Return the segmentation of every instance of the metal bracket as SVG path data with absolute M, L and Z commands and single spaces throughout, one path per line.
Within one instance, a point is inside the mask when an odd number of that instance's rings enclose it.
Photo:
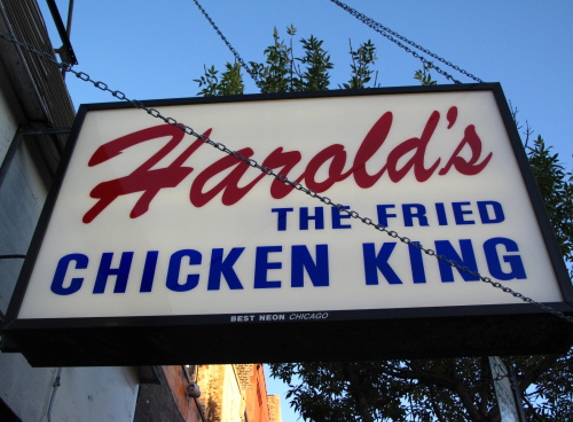
M 1 187 L 11 164 L 22 142 L 24 136 L 53 135 L 64 134 L 68 134 L 71 132 L 71 128 L 55 128 L 33 129 L 25 129 L 24 127 L 20 127 L 17 131 L 12 140 L 0 167 L 0 189 Z

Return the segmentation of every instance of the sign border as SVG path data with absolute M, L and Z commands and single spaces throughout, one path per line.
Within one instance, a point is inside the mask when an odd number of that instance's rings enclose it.
M 462 339 L 468 327 L 484 326 L 479 330 L 484 335 L 492 330 L 491 323 L 503 324 L 503 318 L 528 320 L 533 329 L 518 330 L 516 321 L 509 324 L 516 333 L 522 331 L 521 336 L 537 336 L 547 342 L 545 346 L 539 341 L 526 341 L 527 347 L 514 346 L 515 351 L 528 349 L 543 351 L 564 350 L 573 342 L 573 336 L 563 334 L 567 331 L 566 322 L 529 304 L 491 305 L 344 311 L 314 311 L 309 313 L 328 313 L 329 317 L 322 321 L 230 323 L 232 314 L 165 316 L 41 319 L 18 319 L 19 310 L 69 163 L 84 120 L 89 111 L 133 108 L 132 103 L 115 103 L 81 104 L 60 165 L 49 193 L 7 312 L 6 318 L 8 322 L 2 330 L 7 339 L 7 344 L 3 349 L 22 352 L 33 364 L 65 366 L 81 364 L 127 364 L 122 358 L 108 346 L 102 347 L 87 341 L 94 350 L 86 353 L 89 357 L 74 357 L 64 353 L 65 359 L 58 359 L 56 350 L 49 351 L 48 343 L 55 349 L 58 342 L 50 339 L 64 338 L 64 342 L 78 347 L 80 338 L 86 341 L 83 330 L 96 331 L 102 344 L 118 335 L 133 339 L 138 336 L 162 337 L 158 329 L 163 328 L 172 334 L 167 335 L 174 341 L 192 328 L 202 332 L 216 329 L 226 336 L 238 329 L 248 338 L 258 337 L 257 330 L 271 326 L 291 337 L 303 332 L 305 341 L 318 336 L 326 347 L 343 347 L 336 342 L 330 343 L 317 333 L 340 330 L 351 338 L 350 331 L 357 331 L 363 335 L 375 335 L 378 326 L 398 335 L 401 330 L 389 326 L 396 325 L 412 330 L 413 320 L 424 324 L 427 319 L 440 321 L 436 326 L 455 331 L 455 335 Z M 380 88 L 360 90 L 334 90 L 321 92 L 278 94 L 262 94 L 225 97 L 205 97 L 141 101 L 147 107 L 152 107 L 253 101 L 376 95 L 479 91 L 492 91 L 518 165 L 564 301 L 545 304 L 565 314 L 573 314 L 573 290 L 552 228 L 511 113 L 499 83 Z M 283 347 L 286 351 L 263 356 L 255 352 L 251 354 L 263 361 L 303 359 L 326 357 L 353 357 L 348 351 L 326 354 L 318 352 L 319 347 L 311 347 L 311 353 L 299 353 L 296 347 Z M 487 353 L 506 354 L 512 349 L 510 344 L 500 344 L 497 348 L 487 340 L 484 345 L 471 350 L 449 346 L 444 355 L 460 353 L 479 354 Z M 224 351 L 206 356 L 190 353 L 189 360 L 197 363 L 225 362 Z M 399 356 L 400 350 L 385 353 L 383 348 L 375 347 L 374 356 Z M 169 363 L 184 357 L 179 352 L 159 363 Z M 438 353 L 436 347 L 428 347 L 429 352 L 420 353 L 420 358 Z M 97 357 L 107 353 L 112 358 L 106 363 Z M 270 334 L 266 328 L 267 336 L 281 343 L 280 337 Z M 370 353 L 355 353 L 358 358 L 369 358 Z M 158 364 L 145 359 L 140 362 L 133 356 L 133 362 Z M 257 320 L 268 313 L 252 313 Z M 243 360 L 239 352 L 233 362 Z M 248 343 L 244 342 L 243 347 L 250 350 Z M 534 333 L 536 325 L 540 332 Z M 455 329 L 460 323 L 463 328 Z

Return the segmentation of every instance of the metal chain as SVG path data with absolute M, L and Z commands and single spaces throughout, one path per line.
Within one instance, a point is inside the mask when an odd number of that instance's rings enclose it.
M 421 60 L 424 64 L 432 67 L 439 73 L 458 84 L 461 83 L 431 62 L 428 61 L 417 53 L 401 43 L 394 38 L 395 37 L 409 45 L 448 66 L 462 74 L 480 83 L 484 82 L 479 78 L 439 56 L 427 49 L 403 36 L 378 22 L 370 18 L 353 8 L 338 0 L 329 0 L 338 6 L 394 43 L 415 57 Z
M 287 176 L 275 173 L 272 168 L 261 166 L 256 160 L 244 156 L 238 152 L 232 150 L 222 143 L 213 141 L 210 137 L 198 133 L 188 125 L 184 125 L 173 118 L 162 114 L 156 109 L 145 106 L 141 101 L 128 98 L 123 92 L 110 89 L 107 84 L 92 79 L 87 73 L 75 71 L 68 63 L 59 63 L 52 55 L 36 50 L 32 44 L 19 41 L 12 35 L 0 32 L 0 37 L 19 46 L 24 49 L 41 57 L 55 64 L 62 69 L 73 74 L 82 81 L 91 83 L 97 88 L 110 94 L 119 100 L 128 102 L 135 107 L 143 110 L 153 117 L 161 120 L 170 125 L 178 128 L 187 134 L 195 137 L 205 143 L 257 169 L 266 175 L 271 176 L 283 183 L 288 184 L 294 188 L 351 217 L 403 243 L 411 246 L 423 252 L 427 255 L 435 257 L 439 261 L 444 262 L 460 271 L 467 273 L 490 285 L 523 301 L 539 308 L 570 323 L 573 323 L 573 317 L 566 315 L 562 312 L 534 300 L 512 289 L 481 275 L 467 267 L 442 255 L 437 254 L 434 250 L 424 247 L 417 242 L 413 242 L 410 238 L 402 236 L 397 232 L 374 222 L 371 218 L 362 216 L 358 212 L 332 200 L 328 197 L 307 188 L 299 182 L 290 180 Z
M 253 80 L 258 88 L 262 91 L 262 87 L 257 77 L 246 64 L 242 58 L 239 54 L 226 38 L 222 32 L 214 22 L 210 16 L 197 0 L 192 0 L 208 21 L 219 36 L 223 41 L 239 63 L 243 68 L 250 76 Z

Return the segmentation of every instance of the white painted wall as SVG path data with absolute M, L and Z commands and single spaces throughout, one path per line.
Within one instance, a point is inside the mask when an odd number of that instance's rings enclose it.
M 61 385 L 56 391 L 50 419 L 55 422 L 100 422 L 104 421 L 129 422 L 133 420 L 138 391 L 138 381 L 135 369 L 123 367 L 97 367 L 93 368 L 63 368 L 61 375 Z M 26 145 L 22 144 L 11 165 L 8 173 L 0 189 L 0 254 L 26 254 L 47 193 L 46 189 L 34 165 Z M 32 368 L 21 354 L 0 352 L 0 397 L 16 414 L 23 422 L 45 422 L 57 372 L 57 368 Z M 22 260 L 0 260 L 0 310 L 5 314 L 22 264 Z M 0 88 L 0 161 L 1 163 L 18 128 L 9 103 Z
M 46 195 L 26 147 L 22 146 L 14 158 L 4 181 L 0 187 L 0 254 L 4 255 L 19 254 L 25 254 L 27 250 Z M 0 310 L 5 313 L 23 262 L 19 259 L 0 259 Z M 3 92 L 0 92 L 0 150 L 1 162 L 4 162 L 7 150 L 12 142 L 18 128 L 16 121 L 9 107 Z
M 233 365 L 224 365 L 225 369 L 225 372 L 223 388 L 221 400 L 222 412 L 222 420 L 232 422 L 242 422 L 246 419 L 244 418 L 245 410 L 245 398 L 241 389 L 239 381 Z
M 119 367 L 95 367 L 93 368 L 63 368 L 60 377 L 60 387 L 56 388 L 50 419 L 54 422 L 129 422 L 133 420 L 138 390 L 138 381 L 136 372 L 133 368 Z M 54 389 L 53 385 L 57 375 L 57 368 L 31 368 L 20 354 L 0 354 L 0 397 L 18 416 L 23 422 L 46 422 L 49 405 Z
M 12 114 L 10 113 L 6 113 L 3 111 L 8 109 L 8 102 L 4 94 L 4 92 L 0 92 L 0 110 L 2 110 L 2 113 L 0 113 L 0 162 L 2 162 L 5 156 L 7 150 L 9 146 L 11 140 L 17 128 L 17 124 Z
M 16 254 L 25 255 L 28 248 L 47 194 L 44 186 L 27 150 L 26 145 L 22 144 L 11 164 L 8 172 L 0 189 L 0 254 L 7 255 Z M 1 277 L 0 290 L 0 310 L 5 313 L 23 263 L 23 259 L 1 259 L 0 264 L 0 273 Z

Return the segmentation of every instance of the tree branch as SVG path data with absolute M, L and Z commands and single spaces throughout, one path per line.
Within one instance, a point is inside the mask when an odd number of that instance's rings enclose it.
M 345 376 L 349 382 L 349 391 L 355 402 L 356 407 L 364 422 L 374 422 L 371 412 L 370 408 L 363 393 L 360 385 L 360 381 L 353 368 L 351 363 L 343 362 L 342 365 Z
M 458 377 L 457 373 L 457 369 L 451 365 L 449 366 L 450 370 L 449 373 L 455 385 L 454 390 L 459 396 L 463 406 L 465 407 L 472 421 L 476 422 L 484 420 L 484 416 L 488 415 L 481 415 L 478 409 L 474 404 L 473 398 L 469 392 L 466 388 L 462 380 Z
M 436 395 L 432 385 L 428 385 L 428 387 L 430 394 L 429 401 L 430 399 L 430 404 L 435 415 L 438 420 L 438 422 L 448 422 L 444 419 L 441 411 L 435 400 Z
M 520 395 L 524 395 L 523 394 L 531 384 L 535 383 L 541 376 L 555 365 L 555 363 L 563 356 L 556 354 L 544 356 L 542 360 L 536 365 L 531 368 L 524 369 L 523 372 L 524 374 L 519 381 L 518 384 Z

